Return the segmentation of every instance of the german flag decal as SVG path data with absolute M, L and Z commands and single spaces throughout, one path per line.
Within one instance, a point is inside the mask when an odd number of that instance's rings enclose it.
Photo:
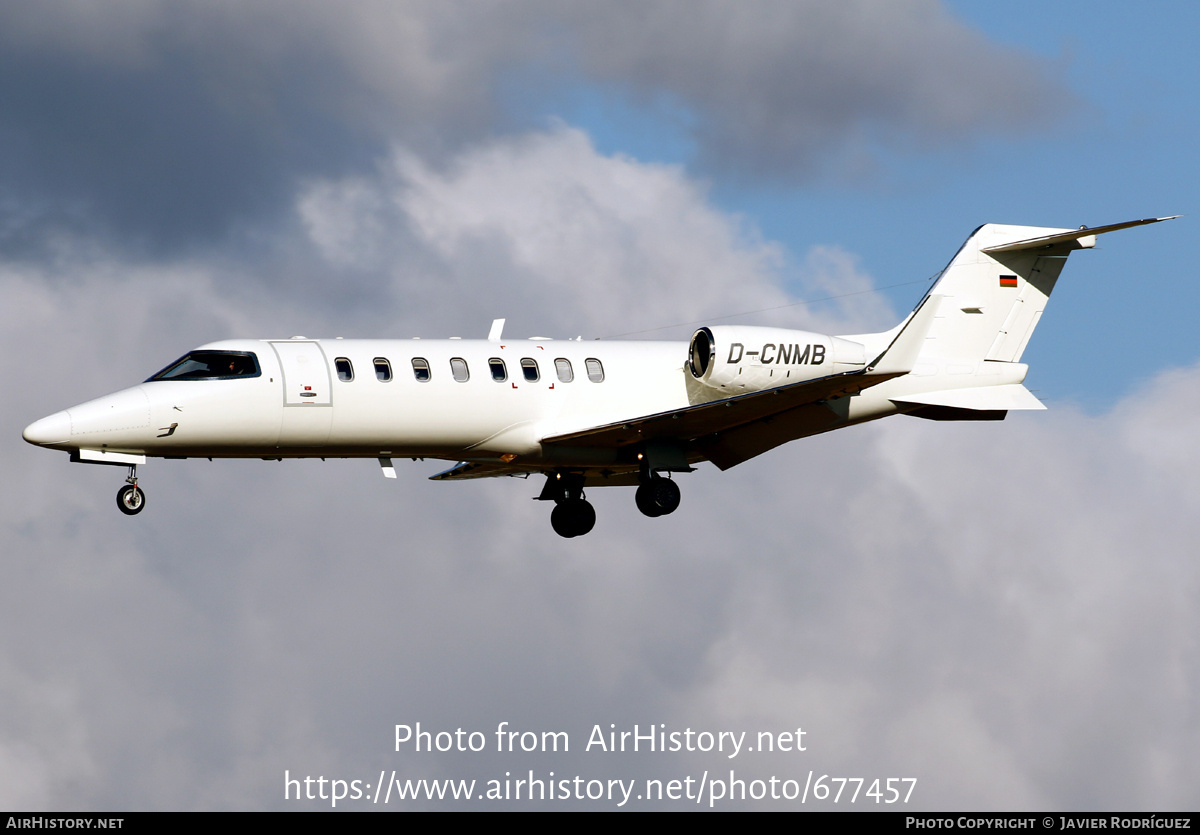
M 999 282 L 1001 287 L 1018 287 L 1018 280 L 1016 275 L 999 275 Z

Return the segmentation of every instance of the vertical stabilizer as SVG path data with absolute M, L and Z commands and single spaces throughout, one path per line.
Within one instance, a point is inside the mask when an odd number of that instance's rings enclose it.
M 1065 245 L 1046 252 L 1023 250 L 989 253 L 984 249 L 1022 240 L 1070 232 L 1066 230 L 992 224 L 986 224 L 978 229 L 961 248 L 929 293 L 944 297 L 925 344 L 922 359 L 972 361 L 988 359 L 1009 362 L 1018 361 L 1043 311 L 1066 260 Z
M 1062 229 L 994 224 L 984 224 L 969 237 L 928 294 L 944 297 L 924 345 L 922 360 L 976 362 L 983 360 L 1018 363 L 1041 316 L 1070 251 L 1094 246 L 1098 234 L 1157 222 L 1173 218 L 1153 218 L 1090 228 Z

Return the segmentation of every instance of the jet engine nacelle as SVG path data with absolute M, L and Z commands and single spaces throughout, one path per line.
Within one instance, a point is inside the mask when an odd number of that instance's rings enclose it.
M 732 393 L 761 390 L 863 368 L 865 361 L 865 350 L 863 344 L 833 336 L 797 330 L 747 326 L 716 326 L 699 328 L 690 342 L 687 369 L 694 378 L 704 385 Z

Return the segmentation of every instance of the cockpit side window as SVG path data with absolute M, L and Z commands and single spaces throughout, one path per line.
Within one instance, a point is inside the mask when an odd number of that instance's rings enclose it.
M 255 354 L 251 352 L 217 351 L 192 351 L 149 378 L 146 382 L 164 380 L 202 380 L 229 379 L 261 376 L 261 370 Z

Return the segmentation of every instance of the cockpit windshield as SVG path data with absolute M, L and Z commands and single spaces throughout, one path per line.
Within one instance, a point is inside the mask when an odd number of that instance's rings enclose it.
M 150 378 L 146 382 L 162 380 L 206 380 L 261 376 L 261 371 L 255 354 L 248 352 L 218 351 L 194 351 L 187 354 Z

